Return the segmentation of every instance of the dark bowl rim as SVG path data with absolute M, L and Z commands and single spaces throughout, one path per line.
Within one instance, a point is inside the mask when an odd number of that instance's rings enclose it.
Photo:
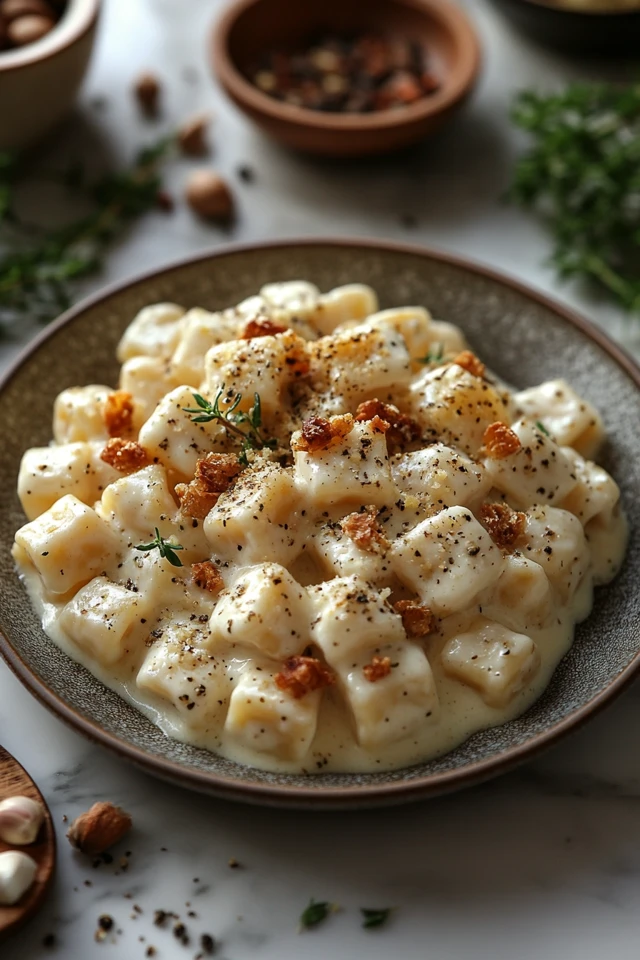
M 636 17 L 640 17 L 640 8 L 633 10 L 579 10 L 555 6 L 550 0 L 508 0 L 514 5 L 527 6 L 540 9 L 546 13 L 567 17 L 572 17 L 586 21 L 598 22 L 607 19 L 622 19 Z
M 184 768 L 182 764 L 148 752 L 122 740 L 82 714 L 46 686 L 29 668 L 0 628 L 0 654 L 21 682 L 41 703 L 78 732 L 155 776 L 187 788 L 228 799 L 263 805 L 333 809 L 388 805 L 431 797 L 482 782 L 530 758 L 591 718 L 628 686 L 640 669 L 640 650 L 620 673 L 584 705 L 523 744 L 514 746 L 493 757 L 447 771 L 412 780 L 372 786 L 361 785 L 315 788 L 238 782 L 215 774 Z M 25 362 L 61 329 L 93 306 L 135 286 L 209 260 L 268 250 L 319 247 L 338 249 L 359 249 L 418 257 L 459 268 L 498 283 L 522 295 L 555 314 L 606 352 L 640 389 L 640 365 L 605 333 L 581 315 L 538 290 L 489 266 L 455 254 L 417 245 L 361 238 L 306 237 L 275 240 L 258 243 L 238 243 L 188 256 L 106 287 L 81 301 L 51 324 L 23 349 L 0 379 L 0 396 Z
M 447 0 L 388 0 L 390 5 L 402 4 L 424 9 L 424 15 L 433 13 L 440 17 L 449 31 L 461 45 L 463 54 L 457 61 L 463 67 L 453 83 L 445 83 L 435 94 L 396 111 L 380 111 L 369 114 L 342 114 L 324 113 L 280 102 L 259 90 L 245 78 L 232 57 L 229 48 L 229 35 L 240 15 L 264 0 L 233 0 L 213 27 L 210 40 L 211 59 L 215 75 L 227 93 L 246 109 L 271 120 L 302 128 L 354 134 L 365 131 L 390 130 L 412 124 L 447 111 L 463 100 L 475 85 L 480 71 L 482 58 L 478 35 L 468 16 L 458 5 Z
M 39 53 L 38 42 L 28 44 L 19 50 L 23 55 L 20 59 L 7 63 L 3 63 L 3 56 L 0 50 L 0 75 L 3 73 L 7 74 L 21 70 L 52 59 L 75 45 L 89 34 L 94 28 L 101 12 L 102 0 L 87 0 L 87 11 L 74 32 L 65 39 L 62 31 L 54 46 L 44 54 Z M 57 33 L 60 22 L 59 21 L 50 33 Z

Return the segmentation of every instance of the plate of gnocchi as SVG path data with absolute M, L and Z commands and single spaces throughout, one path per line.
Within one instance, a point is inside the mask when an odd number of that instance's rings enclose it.
M 48 329 L 15 364 L 0 389 L 2 420 L 1 653 L 29 690 L 78 730 L 158 776 L 219 796 L 256 803 L 334 808 L 385 804 L 429 796 L 480 781 L 524 760 L 595 713 L 635 675 L 640 660 L 638 505 L 640 371 L 601 331 L 533 291 L 481 267 L 431 251 L 364 241 L 306 241 L 231 248 L 169 267 L 87 300 Z

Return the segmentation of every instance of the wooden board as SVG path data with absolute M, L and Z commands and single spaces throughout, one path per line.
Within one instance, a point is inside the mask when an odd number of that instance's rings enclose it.
M 10 754 L 0 747 L 0 800 L 16 795 L 24 795 L 42 803 L 45 810 L 45 819 L 35 844 L 16 848 L 6 844 L 0 840 L 0 852 L 11 849 L 20 849 L 33 858 L 39 866 L 34 884 L 16 905 L 9 907 L 0 905 L 0 938 L 7 936 L 28 920 L 37 911 L 44 899 L 54 874 L 56 855 L 56 845 L 54 828 L 49 810 L 40 792 L 33 781 L 22 767 Z

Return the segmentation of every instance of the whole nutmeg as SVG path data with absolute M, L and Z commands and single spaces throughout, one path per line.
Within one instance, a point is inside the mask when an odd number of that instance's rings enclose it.
M 26 796 L 12 796 L 0 802 L 0 839 L 9 844 L 18 846 L 32 844 L 36 839 L 44 818 L 44 809 L 41 803 Z
M 72 845 L 82 852 L 90 856 L 96 856 L 104 852 L 119 841 L 132 828 L 132 817 L 121 808 L 109 802 L 98 802 L 74 821 L 67 833 L 67 837 Z
M 225 180 L 213 170 L 201 169 L 193 172 L 188 178 L 185 193 L 186 200 L 193 211 L 201 217 L 221 222 L 229 222 L 234 216 L 234 201 L 233 196 Z
M 149 116 L 156 116 L 159 108 L 159 101 L 161 90 L 161 85 L 159 80 L 156 75 L 150 72 L 145 72 L 140 75 L 135 82 L 134 87 L 134 92 L 140 106 L 145 114 Z
M 24 46 L 35 42 L 41 39 L 49 33 L 55 25 L 55 21 L 50 17 L 38 15 L 25 15 L 12 20 L 8 25 L 7 32 L 9 41 L 16 47 Z
M 192 156 L 202 156 L 208 153 L 209 149 L 206 137 L 206 134 L 209 123 L 209 115 L 201 115 L 192 118 L 184 123 L 178 130 L 178 143 L 183 153 Z
M 44 0 L 0 0 L 0 13 L 7 21 L 11 21 L 17 18 L 30 15 L 42 16 L 55 19 L 56 15 L 54 10 L 50 4 Z

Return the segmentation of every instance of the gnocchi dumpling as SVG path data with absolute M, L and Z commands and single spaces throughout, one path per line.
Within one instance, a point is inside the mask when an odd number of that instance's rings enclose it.
M 477 690 L 487 704 L 497 709 L 507 706 L 523 689 L 538 670 L 540 662 L 539 652 L 533 640 L 528 636 L 514 632 L 501 625 L 479 617 L 467 632 L 457 634 L 450 639 L 442 651 L 441 659 L 444 671 L 449 676 Z

